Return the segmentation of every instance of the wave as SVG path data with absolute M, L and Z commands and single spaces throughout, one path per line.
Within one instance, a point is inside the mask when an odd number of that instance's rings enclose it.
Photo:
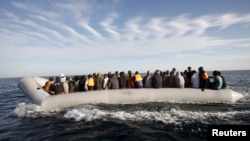
M 140 122 L 152 123 L 153 122 L 160 122 L 167 125 L 171 124 L 172 125 L 179 125 L 192 123 L 197 122 L 204 124 L 224 124 L 222 123 L 228 124 L 230 120 L 230 124 L 249 124 L 244 122 L 248 120 L 241 119 L 245 117 L 250 117 L 250 109 L 238 110 L 229 110 L 225 111 L 218 108 L 218 110 L 205 110 L 196 108 L 194 105 L 189 105 L 194 108 L 191 110 L 181 108 L 177 105 L 172 104 L 171 106 L 167 106 L 162 108 L 157 107 L 157 106 L 153 109 L 142 107 L 146 105 L 138 105 L 122 106 L 118 107 L 114 105 L 104 105 L 104 109 L 102 105 L 82 105 L 75 107 L 64 109 L 64 111 L 50 112 L 46 112 L 41 109 L 41 107 L 33 104 L 25 103 L 19 103 L 17 107 L 15 108 L 13 112 L 16 116 L 20 117 L 33 118 L 37 118 L 47 116 L 52 116 L 56 114 L 61 114 L 64 118 L 69 120 L 90 122 L 96 120 L 113 121 L 114 119 L 123 121 Z M 217 107 L 212 107 L 213 109 L 217 109 Z

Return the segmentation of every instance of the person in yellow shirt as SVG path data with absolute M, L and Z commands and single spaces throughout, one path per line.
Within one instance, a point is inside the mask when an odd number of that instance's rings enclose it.
M 95 85 L 93 76 L 89 74 L 88 76 L 88 80 L 87 84 L 88 88 L 88 91 L 94 90 L 94 87 Z
M 143 81 L 141 74 L 137 71 L 136 71 L 134 76 L 134 80 L 135 88 L 142 88 L 143 86 L 142 79 Z

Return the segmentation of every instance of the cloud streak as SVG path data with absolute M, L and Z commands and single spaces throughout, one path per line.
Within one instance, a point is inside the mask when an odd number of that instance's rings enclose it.
M 250 16 L 250 14 L 231 13 L 211 14 L 206 14 L 194 17 L 192 14 L 182 13 L 174 17 L 152 16 L 135 16 L 123 18 L 124 14 L 113 7 L 117 2 L 107 9 L 107 4 L 99 5 L 97 3 L 88 1 L 74 1 L 71 3 L 65 3 L 51 2 L 47 7 L 41 6 L 36 3 L 11 2 L 12 9 L 1 8 L 0 32 L 0 38 L 4 40 L 0 42 L 1 50 L 0 56 L 4 58 L 11 57 L 5 54 L 14 54 L 15 58 L 38 58 L 42 56 L 49 58 L 55 57 L 59 60 L 65 60 L 70 59 L 87 61 L 82 56 L 89 59 L 98 58 L 101 60 L 104 58 L 135 57 L 135 58 L 148 56 L 155 57 L 159 56 L 172 55 L 173 59 L 184 59 L 195 55 L 189 55 L 190 52 L 196 52 L 202 54 L 207 54 L 202 51 L 207 50 L 211 54 L 218 56 L 217 50 L 221 50 L 230 49 L 226 51 L 228 58 L 236 59 L 232 56 L 235 48 L 243 50 L 238 54 L 243 54 L 245 59 L 249 59 L 248 55 L 250 51 L 250 37 L 226 38 L 219 37 L 214 33 L 209 30 L 214 29 L 219 33 L 226 31 L 232 27 L 238 26 L 242 29 L 249 30 Z M 99 10 L 105 8 L 106 12 L 98 14 Z M 16 14 L 17 11 L 22 11 L 21 14 Z

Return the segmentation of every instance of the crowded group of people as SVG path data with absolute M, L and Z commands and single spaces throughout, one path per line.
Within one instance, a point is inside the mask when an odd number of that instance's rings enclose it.
M 207 88 L 211 89 L 218 90 L 226 88 L 226 82 L 224 78 L 219 71 L 213 71 L 213 75 L 209 76 L 207 72 L 201 67 L 198 68 L 198 71 L 194 70 L 190 66 L 184 72 L 180 72 L 173 68 L 170 72 L 169 70 L 165 71 L 156 70 L 153 75 L 150 71 L 147 71 L 146 75 L 142 77 L 142 74 L 137 71 L 132 75 L 132 71 L 128 71 L 128 75 L 123 71 L 119 72 L 103 74 L 99 73 L 95 73 L 87 75 L 78 76 L 78 75 L 72 77 L 72 78 L 64 76 L 63 72 L 59 76 L 55 77 L 55 82 L 53 77 L 49 77 L 49 79 L 43 87 L 45 91 L 51 94 L 64 94 L 76 92 L 90 91 L 95 90 L 115 89 L 136 88 L 201 88 L 202 92 Z

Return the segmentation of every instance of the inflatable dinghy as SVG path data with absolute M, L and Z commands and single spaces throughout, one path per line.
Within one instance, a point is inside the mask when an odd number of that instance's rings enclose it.
M 161 102 L 184 103 L 228 103 L 233 104 L 245 97 L 243 95 L 235 91 L 229 89 L 215 90 L 205 89 L 205 91 L 201 91 L 200 89 L 190 88 L 164 88 L 156 89 L 152 88 L 130 89 L 104 90 L 99 90 L 84 92 L 76 92 L 67 94 L 51 95 L 44 91 L 42 87 L 47 81 L 47 79 L 39 77 L 28 77 L 20 79 L 18 86 L 29 99 L 33 103 L 41 106 L 43 110 L 50 111 L 60 110 L 61 109 L 83 104 L 133 104 L 151 102 Z

